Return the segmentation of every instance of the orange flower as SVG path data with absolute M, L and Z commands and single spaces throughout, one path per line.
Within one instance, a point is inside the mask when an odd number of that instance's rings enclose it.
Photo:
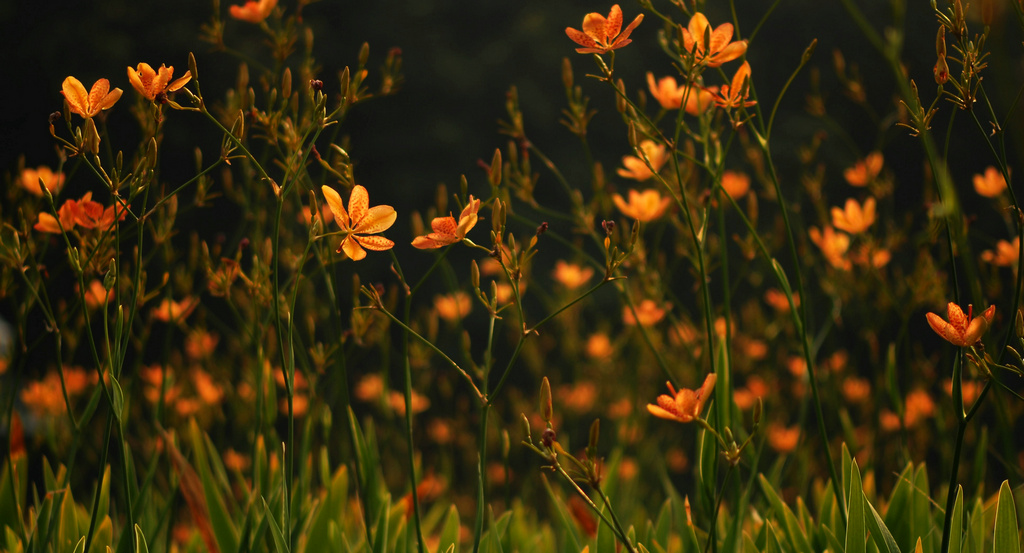
M 746 100 L 749 94 L 751 69 L 748 62 L 744 62 L 734 75 L 730 85 L 723 85 L 720 91 L 716 93 L 715 102 L 718 106 L 726 109 L 731 108 L 747 107 L 755 105 L 757 101 L 752 101 Z
M 714 388 L 717 377 L 715 373 L 709 373 L 702 386 L 698 390 L 682 389 L 676 391 L 671 383 L 667 383 L 671 395 L 660 395 L 657 399 L 657 405 L 648 404 L 647 409 L 654 416 L 683 423 L 688 423 L 699 417 L 705 403 Z
M 113 106 L 122 95 L 122 90 L 118 87 L 111 91 L 109 81 L 105 78 L 97 80 L 93 85 L 89 92 L 86 92 L 84 85 L 73 76 L 68 76 L 63 82 L 61 91 L 65 98 L 71 112 L 88 119 Z
M 65 176 L 63 173 L 54 173 L 48 166 L 40 166 L 36 169 L 26 168 L 21 171 L 19 183 L 23 188 L 33 195 L 42 197 L 43 193 L 40 187 L 40 181 L 42 181 L 44 186 L 53 194 L 57 194 L 64 184 Z
M 648 222 L 660 218 L 668 208 L 671 200 L 667 197 L 662 198 L 661 194 L 652 188 L 641 193 L 635 190 L 630 190 L 628 204 L 620 194 L 614 194 L 612 198 L 614 203 L 623 214 L 642 222 Z
M 198 305 L 200 301 L 199 298 L 194 298 L 188 296 L 178 303 L 169 298 L 165 298 L 158 307 L 154 308 L 152 314 L 154 319 L 165 322 L 181 322 L 185 320 Z
M 955 303 L 949 302 L 947 308 L 947 320 L 943 320 L 939 315 L 929 312 L 926 316 L 928 322 L 932 329 L 944 339 L 955 345 L 963 347 L 970 346 L 976 343 L 987 330 L 994 316 L 995 306 L 991 306 L 978 317 L 972 318 L 973 306 L 969 305 L 967 314 Z
M 472 301 L 469 295 L 465 292 L 460 290 L 448 295 L 439 295 L 435 297 L 435 308 L 439 316 L 447 321 L 454 323 L 460 319 L 465 318 L 471 310 L 472 306 Z
M 354 261 L 362 260 L 366 255 L 364 248 L 375 251 L 385 251 L 394 247 L 394 242 L 381 236 L 369 236 L 391 228 L 398 215 L 392 206 L 384 205 L 368 208 L 368 193 L 362 185 L 355 185 L 350 194 L 348 212 L 344 207 L 341 197 L 333 188 L 323 185 L 322 190 L 344 237 L 336 252 L 343 252 Z
M 593 53 L 602 54 L 628 45 L 631 41 L 628 37 L 644 18 L 643 14 L 638 15 L 626 28 L 620 32 L 623 21 L 623 14 L 618 4 L 613 5 L 607 18 L 597 13 L 590 13 L 585 16 L 582 27 L 582 32 L 573 28 L 567 27 L 565 31 L 568 37 L 583 47 L 575 49 L 580 54 Z
M 876 200 L 872 197 L 870 197 L 864 202 L 863 207 L 855 200 L 851 198 L 847 200 L 843 209 L 836 207 L 831 208 L 832 221 L 835 228 L 845 231 L 851 234 L 857 234 L 865 231 L 875 222 Z
M 735 200 L 739 199 L 746 195 L 750 187 L 750 179 L 745 173 L 728 170 L 722 173 L 721 183 L 721 187 L 729 196 Z
M 65 201 L 58 211 L 58 217 L 55 217 L 49 213 L 44 212 L 40 212 L 36 223 L 33 228 L 38 231 L 56 234 L 61 234 L 62 228 L 66 232 L 72 230 L 75 225 L 75 214 L 77 210 L 77 201 L 69 199 Z
M 987 250 L 982 252 L 981 259 L 986 262 L 999 266 L 1016 266 L 1019 258 L 1020 239 L 1016 237 L 1012 243 L 1005 240 L 998 240 L 995 250 Z
M 416 237 L 411 244 L 418 249 L 435 249 L 462 241 L 465 237 L 466 233 L 474 227 L 478 220 L 477 213 L 480 207 L 480 200 L 474 198 L 470 194 L 469 201 L 461 213 L 458 222 L 451 216 L 434 218 L 431 223 L 432 232 L 427 235 Z
M 844 177 L 851 186 L 864 187 L 880 173 L 884 162 L 883 153 L 876 151 L 870 153 L 862 160 L 857 161 L 855 165 L 844 170 Z
M 610 358 L 614 351 L 614 347 L 610 339 L 607 334 L 599 332 L 591 335 L 588 339 L 585 348 L 587 356 L 597 360 Z
M 747 40 L 731 42 L 734 30 L 732 23 L 723 23 L 713 30 L 710 30 L 710 24 L 707 18 L 701 12 L 697 12 L 691 17 L 687 29 L 682 29 L 684 46 L 686 52 L 694 52 L 696 63 L 703 63 L 709 67 L 717 67 L 726 62 L 737 59 L 747 51 Z M 705 34 L 710 35 L 710 42 L 705 44 Z
M 582 267 L 578 265 L 568 263 L 559 259 L 556 263 L 553 275 L 554 279 L 570 290 L 585 285 L 592 277 L 594 273 L 594 269 L 590 267 Z
M 627 305 L 623 311 L 623 320 L 626 325 L 633 326 L 639 323 L 641 326 L 651 326 L 657 323 L 664 318 L 669 305 L 664 308 L 660 307 L 653 300 L 645 299 L 639 305 L 635 307 L 635 316 L 632 310 Z
M 624 168 L 619 168 L 617 171 L 620 177 L 632 179 L 642 182 L 652 177 L 655 172 L 659 171 L 668 159 L 665 146 L 650 140 L 642 140 L 639 148 L 642 154 L 650 164 L 650 169 L 643 158 L 632 156 L 626 156 L 622 157 Z
M 143 62 L 138 64 L 137 68 L 128 67 L 127 71 L 130 82 L 135 90 L 150 101 L 155 101 L 158 96 L 171 92 L 177 91 L 190 81 L 192 77 L 190 70 L 181 78 L 171 81 L 174 68 L 161 65 L 158 71 L 153 69 L 149 64 Z
M 799 426 L 790 427 L 788 428 L 776 423 L 774 423 L 769 426 L 767 433 L 767 439 L 772 449 L 779 453 L 788 453 L 794 450 L 798 443 L 801 431 Z
M 686 103 L 685 111 L 693 116 L 704 112 L 713 105 L 713 94 L 709 90 L 705 90 L 695 86 L 679 86 L 675 78 L 668 76 L 655 80 L 653 73 L 647 72 L 647 80 L 651 94 L 664 109 L 680 109 L 685 97 Z
M 230 15 L 235 18 L 244 21 L 256 24 L 263 22 L 271 13 L 276 6 L 278 0 L 260 0 L 256 1 L 250 0 L 241 6 L 235 5 L 230 6 Z
M 832 266 L 838 269 L 847 270 L 851 269 L 851 262 L 845 257 L 850 244 L 850 238 L 847 234 L 835 232 L 834 228 L 826 226 L 823 232 L 815 227 L 811 227 L 808 232 L 811 239 L 820 249 Z
M 93 279 L 89 284 L 84 296 L 86 305 L 91 311 L 107 304 L 112 296 L 112 291 L 107 291 L 102 282 L 97 279 Z
M 1007 187 L 1007 184 L 1000 171 L 993 166 L 989 166 L 983 174 L 975 174 L 973 178 L 974 188 L 978 194 L 986 197 L 993 198 L 1000 196 Z

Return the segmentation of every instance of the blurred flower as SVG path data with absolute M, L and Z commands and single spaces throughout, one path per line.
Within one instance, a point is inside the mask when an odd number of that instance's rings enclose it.
M 470 313 L 472 305 L 472 301 L 470 297 L 466 292 L 460 290 L 450 294 L 436 296 L 434 303 L 436 311 L 441 318 L 453 324 L 459 320 L 465 317 Z
M 905 399 L 904 414 L 904 425 L 909 428 L 916 426 L 922 419 L 933 416 L 935 409 L 935 404 L 930 395 L 925 390 L 917 389 L 910 392 Z
M 648 404 L 647 409 L 654 416 L 683 423 L 688 423 L 699 417 L 704 405 L 714 388 L 717 377 L 714 373 L 710 373 L 706 377 L 702 386 L 698 390 L 682 389 L 676 391 L 670 382 L 666 383 L 672 395 L 660 395 L 657 399 L 657 405 Z
M 102 282 L 98 279 L 93 279 L 89 284 L 84 296 L 86 305 L 91 311 L 106 304 L 109 300 L 111 296 L 111 291 L 106 290 Z
M 431 223 L 432 232 L 426 235 L 416 237 L 411 244 L 418 249 L 434 249 L 459 242 L 465 238 L 466 233 L 474 227 L 478 220 L 477 213 L 480 207 L 480 200 L 470 195 L 468 202 L 461 213 L 458 222 L 451 216 L 434 218 Z
M 865 186 L 876 177 L 881 171 L 884 162 L 883 153 L 876 151 L 872 151 L 862 160 L 857 161 L 854 166 L 847 168 L 844 172 L 844 177 L 850 185 L 860 187 Z
M 303 206 L 299 215 L 298 220 L 308 225 L 313 223 L 313 214 L 311 208 L 308 206 Z M 319 216 L 324 224 L 329 223 L 334 221 L 334 217 L 328 205 L 322 204 Z
M 187 296 L 179 302 L 174 301 L 169 298 L 165 298 L 158 307 L 153 309 L 152 313 L 153 319 L 165 322 L 181 322 L 190 315 L 200 302 L 199 298 L 195 298 L 190 296 Z
M 385 205 L 368 208 L 368 193 L 362 185 L 355 185 L 350 194 L 348 211 L 347 212 L 339 194 L 331 187 L 323 186 L 322 190 L 344 238 L 336 251 L 339 253 L 343 252 L 354 261 L 362 260 L 366 255 L 364 248 L 375 251 L 384 251 L 394 247 L 394 242 L 381 236 L 371 236 L 390 228 L 398 217 L 393 207 Z
M 51 372 L 42 380 L 29 382 L 20 392 L 20 398 L 23 404 L 27 407 L 37 416 L 57 416 L 63 414 L 66 408 L 63 398 L 59 377 L 55 372 Z
M 21 187 L 33 195 L 41 197 L 44 193 L 40 187 L 40 181 L 42 181 L 44 186 L 53 194 L 57 194 L 63 186 L 66 176 L 62 173 L 54 173 L 48 166 L 40 166 L 36 169 L 30 168 L 23 169 L 20 175 L 19 183 Z
M 591 335 L 588 339 L 585 348 L 586 353 L 589 358 L 597 360 L 610 358 L 614 352 L 614 349 L 610 339 L 607 334 L 600 332 Z
M 764 295 L 765 302 L 775 310 L 780 313 L 787 313 L 790 309 L 790 305 L 787 297 L 785 293 L 778 289 L 773 288 L 767 290 Z M 795 306 L 799 307 L 800 303 L 799 293 L 793 292 L 793 301 Z
M 985 170 L 984 174 L 975 174 L 973 178 L 973 184 L 977 193 L 985 197 L 994 198 L 999 196 L 1007 188 L 1007 184 L 1000 171 L 993 166 L 989 166 Z
M 983 386 L 980 382 L 971 380 L 964 379 L 961 383 L 961 393 L 964 404 L 968 406 L 972 405 L 979 396 Z M 952 395 L 952 380 L 948 378 L 944 382 L 944 388 L 947 394 Z
M 586 284 L 593 277 L 594 269 L 590 267 L 581 267 L 580 265 L 568 263 L 562 260 L 558 260 L 555 265 L 555 269 L 553 273 L 553 278 L 568 289 L 572 290 L 580 287 Z
M 642 140 L 640 144 L 640 150 L 650 164 L 649 168 L 643 158 L 632 156 L 623 156 L 622 160 L 624 167 L 617 170 L 617 174 L 622 177 L 636 180 L 642 182 L 651 178 L 665 164 L 668 159 L 665 145 L 649 140 Z
M 582 32 L 573 28 L 566 28 L 565 32 L 569 38 L 583 47 L 575 49 L 580 54 L 593 53 L 602 54 L 625 46 L 632 42 L 628 37 L 644 18 L 643 14 L 638 15 L 626 28 L 620 32 L 623 21 L 623 15 L 619 5 L 615 4 L 611 9 L 609 15 L 605 17 L 597 13 L 590 13 L 585 16 L 582 27 Z
M 696 63 L 703 63 L 709 67 L 717 67 L 726 62 L 737 59 L 747 51 L 747 40 L 731 42 L 734 30 L 732 23 L 723 23 L 713 30 L 710 30 L 710 24 L 707 18 L 700 12 L 695 12 L 691 18 L 687 28 L 682 29 L 683 43 L 686 52 L 694 52 Z M 710 42 L 705 44 L 705 36 L 710 35 Z
M 850 244 L 850 239 L 849 235 L 842 233 L 837 233 L 832 227 L 826 226 L 823 232 L 815 227 L 811 227 L 808 232 L 811 239 L 821 250 L 825 257 L 834 268 L 845 270 L 851 269 L 851 263 L 845 256 Z
M 739 409 L 744 410 L 752 408 L 758 398 L 763 398 L 767 396 L 768 392 L 768 386 L 761 377 L 754 375 L 749 375 L 746 380 L 746 386 L 743 388 L 734 389 L 733 395 L 733 399 Z
M 932 329 L 944 339 L 957 346 L 966 347 L 975 344 L 987 330 L 994 316 L 995 306 L 991 306 L 979 316 L 972 319 L 973 306 L 969 305 L 967 314 L 955 303 L 949 302 L 947 306 L 947 320 L 943 320 L 939 315 L 929 312 L 926 316 L 928 322 Z
M 393 390 L 388 393 L 388 405 L 398 415 L 404 416 L 406 412 L 406 408 L 404 395 L 397 391 Z M 428 398 L 413 390 L 411 397 L 411 401 L 413 414 L 418 414 L 423 412 L 429 408 L 431 402 Z
M 834 227 L 852 234 L 857 234 L 865 231 L 875 222 L 876 214 L 876 201 L 873 197 L 869 197 L 864 201 L 863 208 L 858 202 L 852 198 L 847 199 L 844 208 L 833 207 L 831 210 L 832 222 Z
M 732 108 L 747 107 L 755 105 L 756 101 L 747 100 L 749 94 L 751 70 L 750 66 L 748 62 L 744 62 L 736 72 L 730 84 L 722 86 L 719 92 L 717 92 L 715 99 L 716 104 L 722 108 Z
M 665 308 L 659 307 L 657 303 L 649 299 L 644 299 L 639 305 L 635 306 L 635 315 L 628 305 L 624 307 L 623 314 L 623 320 L 626 325 L 633 326 L 639 323 L 641 326 L 651 326 L 657 323 L 664 318 L 667 310 L 672 305 L 668 304 Z
M 732 199 L 737 200 L 743 197 L 748 193 L 750 186 L 750 178 L 745 173 L 728 170 L 723 172 L 721 180 L 721 187 Z
M 248 455 L 237 452 L 233 449 L 227 448 L 223 455 L 223 460 L 225 467 L 232 471 L 245 472 L 251 464 L 251 459 Z
M 109 87 L 109 81 L 104 78 L 97 80 L 93 85 L 89 92 L 86 92 L 84 85 L 73 76 L 67 76 L 63 82 L 61 91 L 65 98 L 71 112 L 88 119 L 113 106 L 122 95 L 122 91 L 119 87 L 111 91 Z
M 565 385 L 558 388 L 557 393 L 559 399 L 558 404 L 568 411 L 579 413 L 584 413 L 590 410 L 596 402 L 598 395 L 598 390 L 596 384 L 590 380 L 583 380 L 571 385 Z
M 257 24 L 263 22 L 271 13 L 277 4 L 277 0 L 260 0 L 256 1 L 250 0 L 241 6 L 235 5 L 230 6 L 230 15 L 237 19 L 251 23 Z
M 871 393 L 871 384 L 867 379 L 856 377 L 847 377 L 843 382 L 841 390 L 844 397 L 847 402 L 855 404 L 861 403 L 870 397 Z
M 188 333 L 185 343 L 185 351 L 188 357 L 193 360 L 203 359 L 209 357 L 214 351 L 219 341 L 219 337 L 215 334 L 201 330 L 196 330 Z
M 1015 267 L 1018 263 L 1019 258 L 1020 240 L 1018 236 L 1012 243 L 1005 240 L 998 240 L 995 250 L 987 250 L 982 252 L 981 259 L 986 262 L 991 263 L 997 266 L 1010 267 Z
M 207 406 L 219 404 L 224 395 L 224 390 L 219 384 L 215 383 L 211 375 L 201 369 L 195 369 L 192 373 L 192 382 L 197 394 Z
M 798 443 L 801 431 L 799 426 L 792 427 L 788 428 L 776 423 L 772 423 L 767 430 L 767 440 L 771 448 L 780 453 L 788 453 L 794 450 Z
M 789 357 L 786 364 L 789 372 L 795 377 L 799 378 L 803 376 L 807 373 L 807 364 L 804 357 L 795 355 Z
M 685 98 L 686 103 L 685 112 L 692 115 L 698 115 L 706 111 L 714 104 L 712 92 L 695 86 L 684 85 L 679 87 L 677 80 L 671 76 L 664 77 L 656 81 L 653 73 L 647 72 L 647 80 L 651 94 L 664 109 L 680 109 Z
M 355 397 L 365 402 L 370 402 L 380 398 L 383 393 L 385 388 L 383 378 L 378 374 L 366 374 L 356 385 L 354 393 Z
M 127 71 L 129 80 L 136 91 L 148 100 L 153 101 L 160 95 L 179 90 L 191 80 L 192 76 L 190 71 L 178 79 L 171 81 L 174 70 L 173 66 L 167 68 L 163 63 L 157 72 L 149 64 L 142 62 L 134 69 L 128 66 Z
M 668 208 L 671 202 L 671 198 L 662 196 L 657 190 L 649 189 L 642 192 L 630 189 L 628 204 L 619 193 L 612 196 L 613 201 L 619 210 L 626 216 L 641 222 L 649 222 L 660 218 Z

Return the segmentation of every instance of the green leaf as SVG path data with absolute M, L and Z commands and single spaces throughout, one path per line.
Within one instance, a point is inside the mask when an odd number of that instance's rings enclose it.
M 716 440 L 711 433 L 702 428 L 698 434 L 699 449 L 698 454 L 699 461 L 695 475 L 697 479 L 699 503 L 702 511 L 709 513 L 713 511 L 714 507 L 713 503 L 717 486 L 717 470 L 718 448 Z M 715 428 L 717 419 L 715 408 L 715 400 L 708 408 L 707 423 Z
M 774 510 L 782 525 L 783 529 L 792 549 L 801 553 L 812 553 L 813 550 L 807 536 L 804 531 L 800 526 L 796 517 L 787 505 L 783 502 L 769 482 L 763 475 L 758 475 L 763 492 Z
M 57 530 L 57 551 L 73 551 L 74 546 L 81 534 L 78 527 L 77 508 L 72 496 L 70 488 L 63 489 L 63 495 L 60 506 L 58 527 Z
M 885 553 L 900 553 L 901 551 L 892 535 L 889 531 L 884 521 L 867 498 L 862 491 L 861 496 L 865 507 L 870 516 L 866 516 L 867 527 L 879 551 Z
M 844 552 L 849 553 L 865 553 L 866 538 L 864 505 L 863 490 L 859 468 L 855 460 L 852 465 L 850 491 L 847 502 L 848 514 L 846 538 Z
M 999 490 L 994 527 L 993 548 L 993 553 L 1020 553 L 1020 542 L 1014 500 L 1008 480 L 1004 480 Z
M 985 536 L 984 507 L 980 497 L 976 497 L 968 523 L 967 536 L 968 538 L 966 544 L 969 546 L 968 553 L 982 553 Z
M 137 523 L 134 528 L 135 536 L 136 540 L 136 553 L 149 553 L 148 546 L 145 538 L 141 528 Z
M 962 547 L 963 525 L 963 489 L 958 484 L 952 516 L 950 522 L 951 526 L 948 553 L 961 553 Z
M 449 509 L 440 533 L 438 552 L 445 552 L 458 553 L 459 547 L 459 540 L 460 518 L 456 505 L 452 504 Z
M 82 536 L 77 543 L 73 549 L 73 553 L 85 553 L 85 536 Z
M 332 477 L 326 494 L 312 518 L 312 522 L 307 533 L 307 544 L 313 547 L 318 547 L 318 544 L 327 544 L 329 523 L 333 521 L 341 523 L 345 512 L 348 490 L 348 477 L 346 465 L 341 465 Z
M 647 540 L 652 540 L 662 546 L 667 547 L 672 523 L 672 507 L 671 500 L 667 499 L 662 506 L 658 516 L 657 522 L 654 527 L 653 536 L 648 536 Z
M 112 397 L 112 406 L 114 414 L 118 422 L 123 422 L 122 417 L 124 409 L 124 393 L 117 379 L 112 375 L 109 376 L 111 385 Z
M 227 553 L 238 551 L 238 534 L 231 517 L 227 510 L 219 487 L 211 470 L 204 439 L 203 434 L 194 418 L 189 425 L 189 435 L 194 457 L 194 467 L 199 476 L 206 501 L 210 522 L 219 547 L 222 553 Z
M 552 504 L 557 512 L 562 523 L 563 530 L 571 543 L 572 551 L 580 551 L 583 547 L 578 531 L 569 514 L 566 510 L 563 500 L 557 495 L 551 485 L 549 480 L 545 474 L 541 474 L 541 478 Z
M 929 544 L 930 540 L 928 536 L 932 533 L 931 502 L 929 485 L 925 463 L 921 463 L 915 470 L 914 479 L 914 488 L 912 497 L 913 515 L 913 540 L 907 549 L 912 551 L 916 545 L 917 538 L 921 538 L 924 543 L 925 550 L 930 550 Z
M 899 475 L 895 486 L 890 495 L 888 508 L 884 519 L 885 523 L 892 533 L 897 543 L 912 549 L 914 545 L 913 518 L 910 514 L 914 504 L 913 497 L 913 479 L 914 469 L 912 463 L 908 463 Z
M 261 497 L 264 509 L 264 520 L 268 523 L 273 541 L 275 545 L 275 550 L 279 553 L 289 553 L 289 548 L 286 542 L 281 529 L 265 498 Z
M 390 502 L 390 495 L 386 500 L 381 503 L 376 520 L 372 549 L 373 553 L 385 553 L 387 545 L 389 518 L 388 505 Z

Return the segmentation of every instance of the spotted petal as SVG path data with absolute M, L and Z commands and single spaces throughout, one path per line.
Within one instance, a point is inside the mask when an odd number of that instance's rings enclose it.
M 353 221 L 358 221 L 353 230 L 355 232 L 361 234 L 373 234 L 384 231 L 391 227 L 397 218 L 397 214 L 393 207 L 386 205 L 375 206 L 365 211 L 359 221 L 353 216 Z M 351 213 L 353 210 L 353 200 L 350 198 L 349 208 Z
M 76 78 L 72 76 L 68 76 L 62 83 L 62 93 L 68 103 L 71 112 L 78 114 L 84 117 L 89 117 L 89 96 L 83 84 Z
M 326 186 L 322 186 L 322 190 L 329 207 L 334 215 L 335 219 L 341 228 L 346 230 L 349 229 L 349 217 L 344 206 L 341 198 L 337 191 L 330 187 Z
M 367 249 L 375 251 L 385 251 L 394 247 L 394 242 L 382 236 L 369 236 L 353 235 L 357 242 Z

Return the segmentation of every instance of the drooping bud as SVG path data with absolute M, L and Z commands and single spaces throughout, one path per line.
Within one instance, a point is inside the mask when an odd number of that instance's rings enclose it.
M 949 69 L 946 60 L 945 27 L 940 26 L 937 33 L 936 42 L 936 49 L 937 61 L 933 69 L 934 78 L 937 84 L 942 85 L 948 80 L 949 74 Z

